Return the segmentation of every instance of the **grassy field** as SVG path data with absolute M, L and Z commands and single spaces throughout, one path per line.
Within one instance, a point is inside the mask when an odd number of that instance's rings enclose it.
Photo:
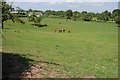
M 117 25 L 114 23 L 92 22 L 78 21 L 67 21 L 64 19 L 45 18 L 42 20 L 42 24 L 47 24 L 48 26 L 39 28 L 31 26 L 32 23 L 30 22 L 25 18 L 22 19 L 27 23 L 25 24 L 13 23 L 10 21 L 5 22 L 5 28 L 6 28 L 3 32 L 3 52 L 11 53 L 15 54 L 24 55 L 24 57 L 37 61 L 42 61 L 55 64 L 59 64 L 59 66 L 55 66 L 58 68 L 56 69 L 61 69 L 57 72 L 63 74 L 62 70 L 65 70 L 69 72 L 64 72 L 65 76 L 69 77 L 82 78 L 86 76 L 92 75 L 98 78 L 116 78 L 118 74 L 118 27 L 114 27 Z M 62 33 L 55 33 L 54 30 L 58 30 L 60 29 L 71 30 L 71 33 L 66 32 Z M 51 69 L 52 67 L 53 66 L 48 66 L 44 68 L 47 69 Z M 57 76 L 53 76 L 56 77 L 62 77 L 59 75 Z M 45 75 L 45 77 L 50 77 L 46 75 Z M 32 62 L 31 62 L 29 63 L 36 64 Z

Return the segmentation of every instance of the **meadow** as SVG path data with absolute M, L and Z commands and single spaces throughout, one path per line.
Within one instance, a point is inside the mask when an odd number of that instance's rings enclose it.
M 32 22 L 28 22 L 28 18 L 21 18 L 26 22 L 25 24 L 15 23 L 8 21 L 5 22 L 5 28 L 3 31 L 3 52 L 11 53 L 20 55 L 24 55 L 24 57 L 31 59 L 35 61 L 42 61 L 47 63 L 56 64 L 60 64 L 57 66 L 55 66 L 56 70 L 55 71 L 60 74 L 64 74 L 64 76 L 58 75 L 52 77 L 60 78 L 65 76 L 71 78 L 82 78 L 86 76 L 92 75 L 96 77 L 97 78 L 117 78 L 118 76 L 118 29 L 117 24 L 113 23 L 106 22 L 96 22 L 92 21 L 88 22 L 84 21 L 74 21 L 70 20 L 66 21 L 66 19 L 48 18 L 44 18 L 41 23 L 42 25 L 47 24 L 47 26 L 43 27 L 34 27 L 30 24 L 34 24 Z M 42 67 L 46 69 L 49 73 L 52 69 L 53 72 L 52 66 L 49 65 L 45 67 Z M 65 29 L 66 31 L 61 33 L 57 32 L 54 32 L 54 30 L 59 30 L 61 29 Z M 43 76 L 49 78 L 48 74 L 42 74 Z M 39 63 L 36 63 L 31 61 L 30 63 L 35 65 Z M 71 33 L 68 33 L 67 30 L 71 30 Z M 38 73 L 41 74 L 41 72 Z

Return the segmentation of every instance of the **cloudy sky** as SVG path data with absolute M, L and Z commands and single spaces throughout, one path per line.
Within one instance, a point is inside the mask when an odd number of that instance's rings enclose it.
M 8 1 L 12 2 L 10 1 L 19 2 L 118 2 L 120 0 L 6 0 Z
M 86 0 L 9 0 L 7 1 L 13 2 L 13 6 L 16 7 L 21 7 L 21 8 L 26 10 L 30 9 L 43 10 L 41 11 L 50 10 L 65 10 L 63 11 L 70 9 L 74 11 L 79 11 L 79 12 L 83 11 L 94 12 L 98 12 L 98 13 L 102 12 L 106 10 L 111 11 L 118 8 L 118 1 L 120 0 L 88 0 L 90 1 Z

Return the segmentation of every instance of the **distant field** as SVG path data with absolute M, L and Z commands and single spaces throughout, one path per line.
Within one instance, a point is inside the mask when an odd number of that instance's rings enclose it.
M 23 55 L 27 58 L 38 61 L 45 61 L 51 63 L 59 64 L 60 65 L 56 68 L 61 69 L 61 72 L 59 69 L 58 73 L 62 73 L 63 68 L 64 70 L 68 70 L 68 72 L 64 73 L 67 77 L 83 78 L 83 77 L 91 75 L 95 76 L 98 78 L 116 78 L 118 74 L 118 27 L 114 27 L 117 25 L 114 23 L 109 23 L 95 22 L 75 21 L 66 21 L 65 19 L 45 18 L 42 21 L 42 25 L 46 24 L 49 26 L 37 28 L 30 25 L 31 23 L 25 18 L 22 19 L 27 23 L 25 24 L 13 23 L 10 21 L 5 22 L 5 28 L 6 28 L 3 32 L 3 37 L 4 35 L 3 42 L 3 51 L 6 52 L 16 54 Z M 71 33 L 66 32 L 62 33 L 55 33 L 54 30 L 58 30 L 60 29 L 71 30 Z M 50 69 L 50 66 L 48 66 L 44 69 Z M 61 77 L 60 75 L 58 76 L 53 76 L 56 77 Z M 46 74 L 45 77 L 49 77 Z M 36 63 L 31 63 L 34 64 Z

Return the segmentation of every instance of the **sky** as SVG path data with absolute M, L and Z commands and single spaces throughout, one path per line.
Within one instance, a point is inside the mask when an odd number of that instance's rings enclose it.
M 90 1 L 86 0 L 8 0 L 9 4 L 11 2 L 13 2 L 13 7 L 19 7 L 26 10 L 30 9 L 39 10 L 45 11 L 46 10 L 54 10 L 56 11 L 61 10 L 65 11 L 69 9 L 74 10 L 72 11 L 77 11 L 81 12 L 84 11 L 91 12 L 100 13 L 106 10 L 111 11 L 109 12 L 113 11 L 113 10 L 118 8 L 118 1 L 120 0 L 88 0 Z
M 119 2 L 120 0 L 6 0 L 9 2 Z

